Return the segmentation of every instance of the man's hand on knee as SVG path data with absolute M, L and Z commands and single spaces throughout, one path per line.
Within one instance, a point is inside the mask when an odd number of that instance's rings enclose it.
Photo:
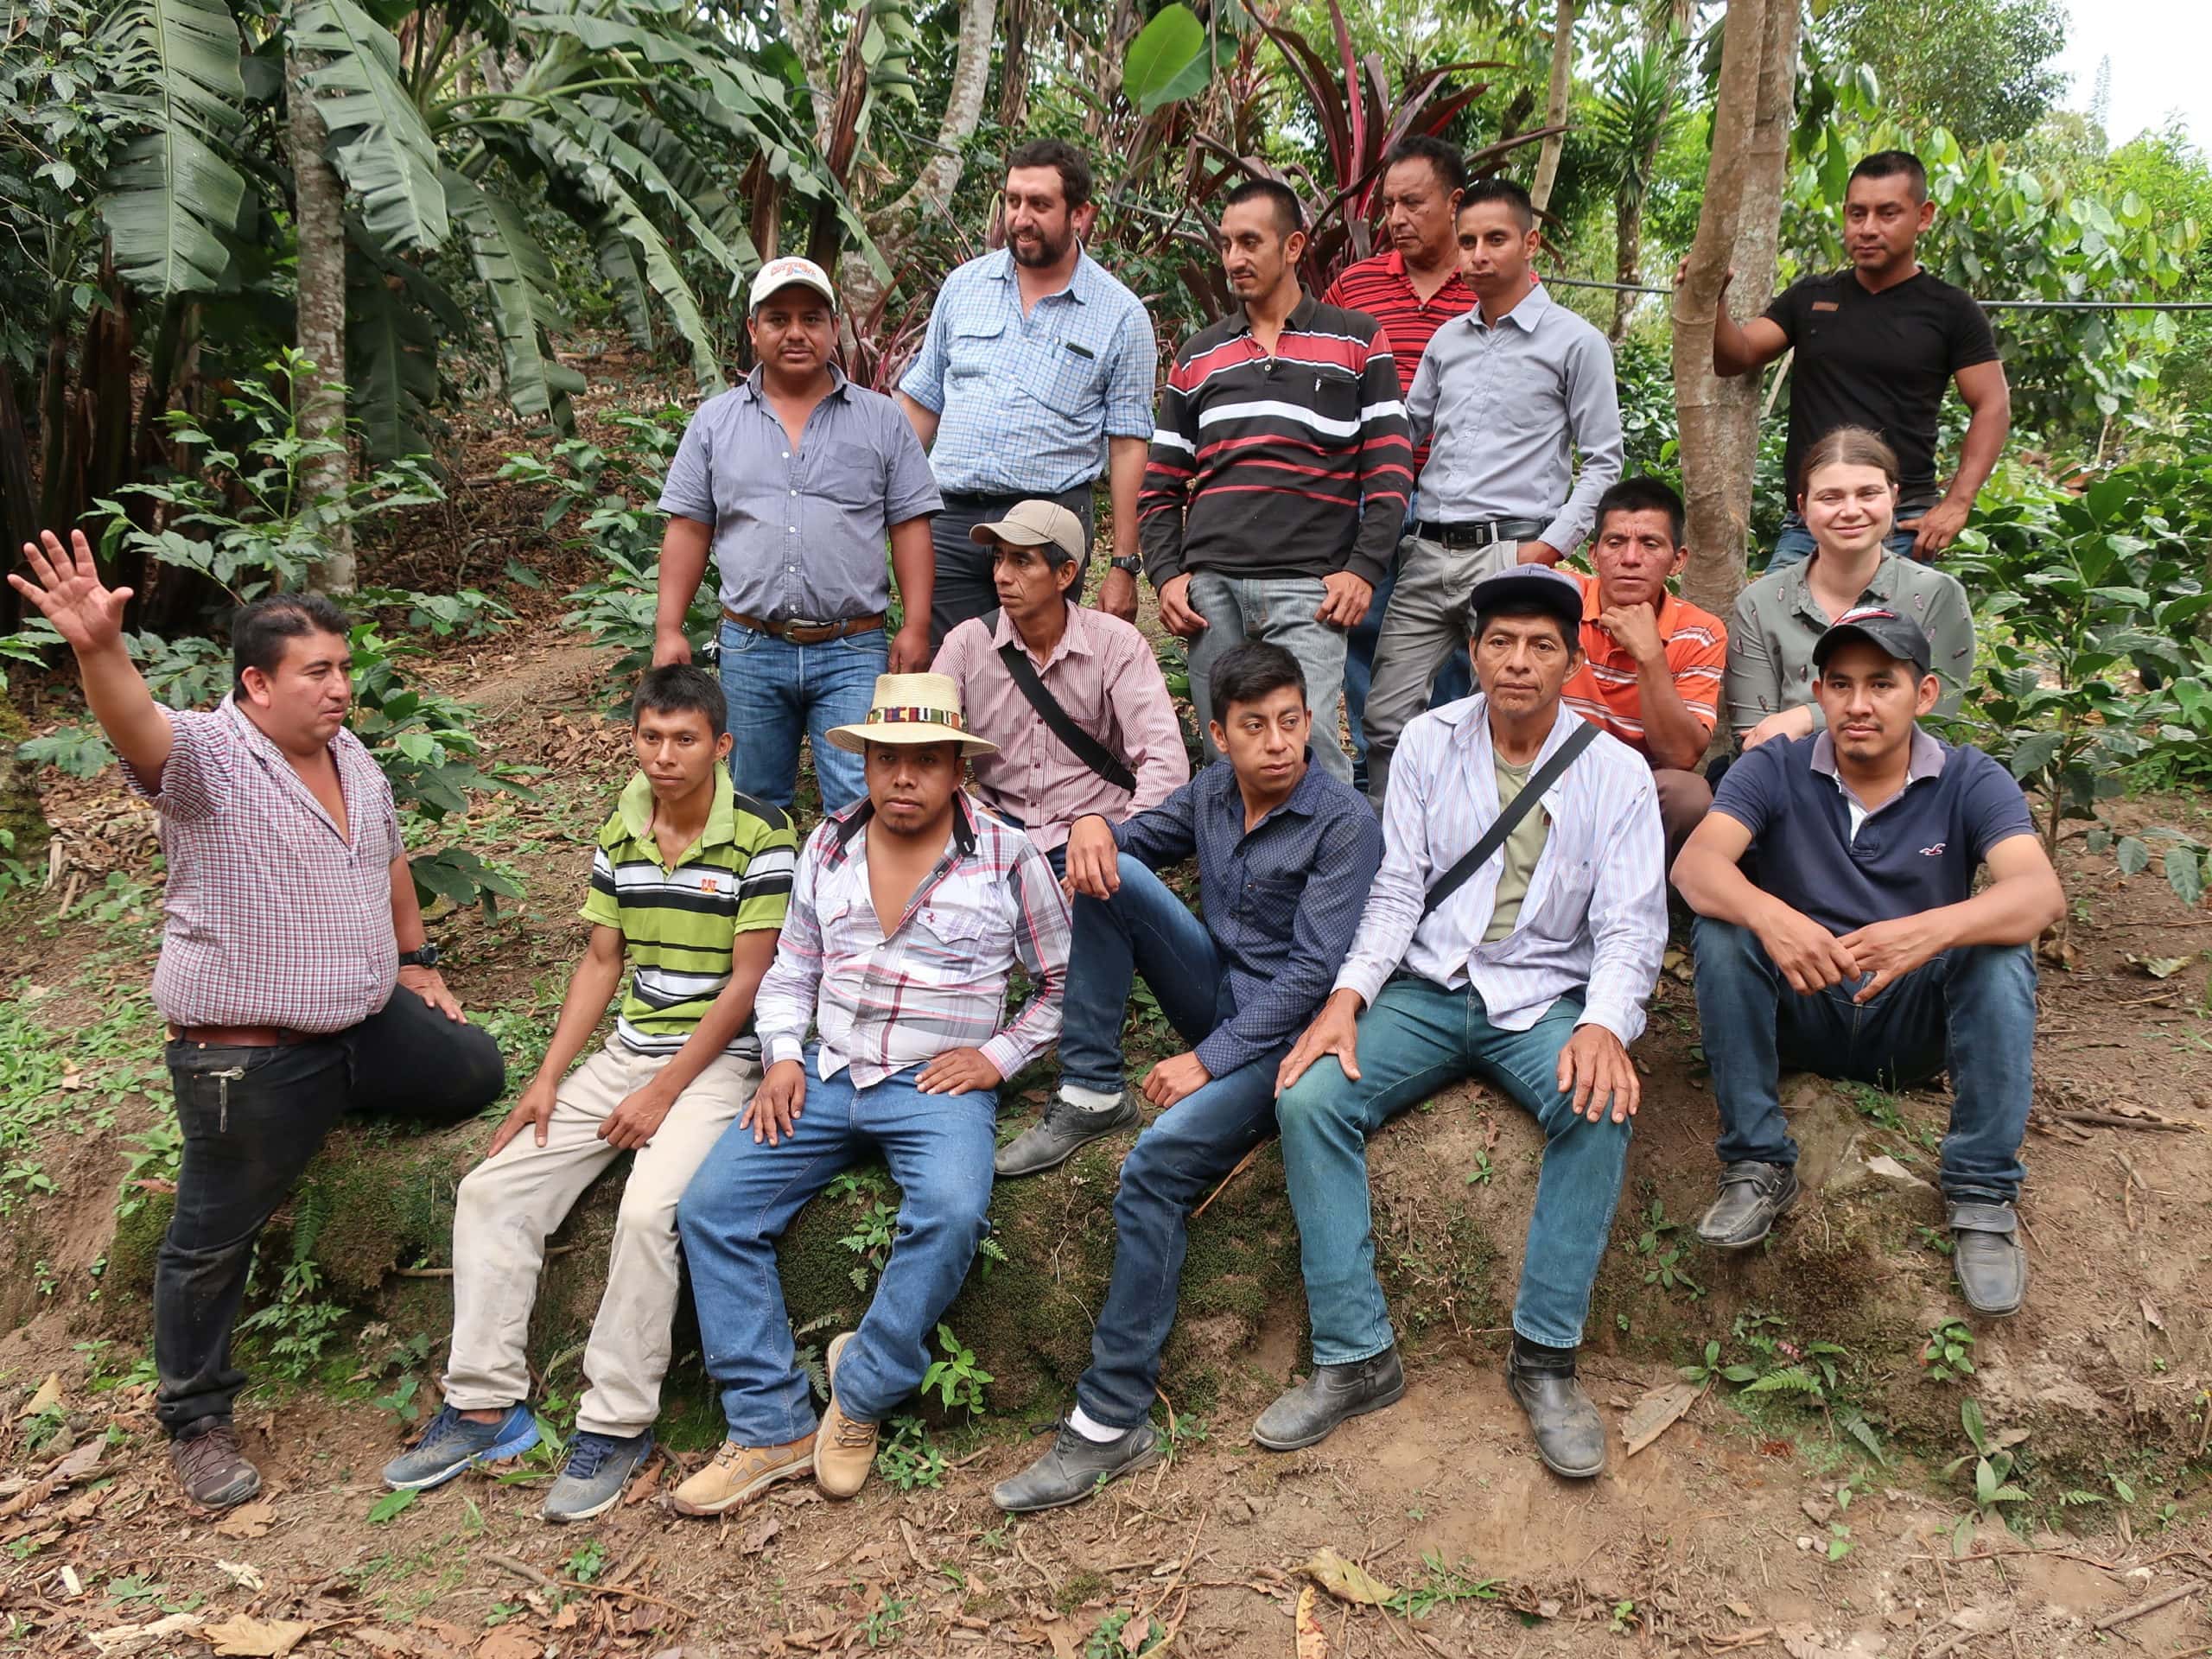
M 804 1065 L 797 1059 L 785 1059 L 769 1067 L 761 1083 L 741 1112 L 737 1124 L 741 1129 L 750 1128 L 756 1145 L 765 1140 L 771 1147 L 779 1144 L 780 1138 L 790 1135 L 801 1114 L 805 1090 Z
M 1573 1092 L 1573 1110 L 1593 1123 L 1601 1120 L 1610 1103 L 1611 1121 L 1620 1124 L 1636 1114 L 1640 1100 L 1640 1082 L 1632 1062 L 1617 1035 L 1606 1027 L 1593 1022 L 1580 1025 L 1560 1052 L 1556 1082 L 1560 1093 Z
M 1212 1080 L 1211 1072 L 1194 1053 L 1187 1053 L 1160 1061 L 1150 1069 L 1142 1085 L 1142 1092 L 1151 1103 L 1164 1109 L 1192 1094 Z
M 1297 1082 L 1311 1066 L 1325 1056 L 1334 1055 L 1347 1078 L 1357 1081 L 1361 1075 L 1357 1062 L 1357 1015 L 1363 1001 L 1357 991 L 1344 988 L 1332 994 L 1279 1066 L 1275 1088 L 1278 1097 Z
M 995 1089 L 1004 1078 L 997 1068 L 976 1047 L 962 1047 L 938 1055 L 922 1068 L 915 1081 L 921 1092 L 941 1095 Z
M 533 1080 L 495 1132 L 486 1149 L 486 1159 L 495 1157 L 527 1126 L 533 1126 L 535 1144 L 541 1147 L 548 1143 L 548 1126 L 556 1101 L 557 1082 L 542 1077 Z

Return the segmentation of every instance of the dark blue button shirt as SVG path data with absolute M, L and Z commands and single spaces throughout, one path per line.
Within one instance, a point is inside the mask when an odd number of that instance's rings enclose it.
M 1754 839 L 1744 868 L 1755 886 L 1841 936 L 1869 925 L 1965 901 L 1971 894 L 1975 872 L 1994 844 L 2035 831 L 2021 788 L 2002 766 L 1973 747 L 1945 745 L 1916 730 L 1907 783 L 1900 794 L 1867 812 L 1853 834 L 1852 803 L 1834 768 L 1832 737 L 1825 733 L 1790 741 L 1772 740 L 1748 751 L 1726 771 L 1713 807 L 1745 826 Z
M 1235 1014 L 1192 1050 L 1211 1075 L 1218 1078 L 1292 1041 L 1325 998 L 1351 944 L 1382 856 L 1382 834 L 1374 810 L 1365 798 L 1314 765 L 1310 748 L 1305 776 L 1290 795 L 1247 832 L 1243 798 L 1226 759 L 1206 767 L 1156 808 L 1115 827 L 1118 848 L 1156 871 L 1196 854 L 1205 924 L 1226 963 Z

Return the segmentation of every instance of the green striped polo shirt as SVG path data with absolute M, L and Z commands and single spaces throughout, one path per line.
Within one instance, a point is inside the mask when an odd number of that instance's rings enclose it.
M 672 867 L 664 865 L 652 830 L 655 799 L 644 774 L 633 776 L 597 838 L 589 889 L 580 914 L 588 922 L 620 930 L 632 974 L 619 1014 L 618 1036 L 628 1048 L 646 1054 L 672 1054 L 682 1046 L 731 976 L 734 941 L 739 931 L 781 929 L 792 886 L 797 844 L 791 820 L 780 808 L 735 792 L 726 768 L 716 766 L 715 798 L 704 831 Z M 756 1059 L 760 1046 L 750 1014 L 728 1052 Z

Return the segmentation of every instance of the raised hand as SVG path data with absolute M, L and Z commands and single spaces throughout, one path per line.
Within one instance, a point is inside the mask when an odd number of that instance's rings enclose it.
M 22 551 L 37 582 L 11 572 L 7 578 L 12 587 L 32 602 L 79 656 L 120 647 L 124 608 L 134 592 L 129 588 L 110 589 L 101 582 L 90 544 L 82 531 L 73 531 L 68 547 L 51 531 L 41 533 L 41 543 L 25 543 Z

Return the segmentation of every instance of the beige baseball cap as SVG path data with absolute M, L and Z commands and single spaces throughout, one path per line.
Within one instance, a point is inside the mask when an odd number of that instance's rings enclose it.
M 1080 562 L 1088 552 L 1083 523 L 1075 512 L 1052 500 L 1033 499 L 1020 502 L 1000 521 L 976 525 L 970 531 L 971 540 L 982 546 L 995 540 L 1023 546 L 1039 546 L 1049 543 L 1062 549 L 1071 560 Z
M 797 285 L 809 288 L 823 296 L 835 310 L 837 303 L 836 291 L 827 273 L 818 264 L 802 257 L 780 257 L 766 264 L 753 280 L 750 289 L 748 311 L 756 310 L 766 298 L 785 287 Z

